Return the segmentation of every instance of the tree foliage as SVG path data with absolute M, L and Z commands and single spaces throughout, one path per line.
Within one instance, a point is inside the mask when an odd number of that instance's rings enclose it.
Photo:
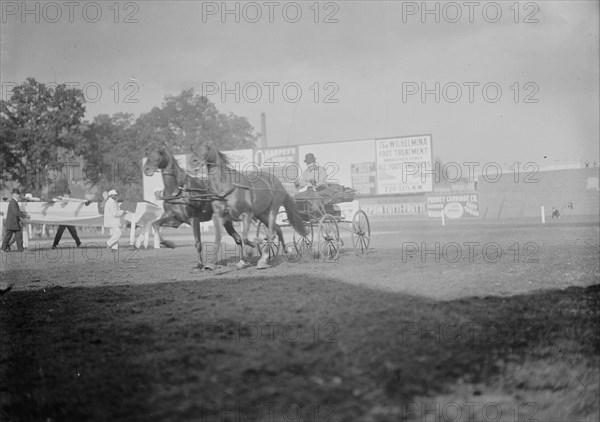
M 84 161 L 83 177 L 89 188 L 100 191 L 115 188 L 130 199 L 142 199 L 142 159 L 149 148 L 159 144 L 168 146 L 175 153 L 187 153 L 209 139 L 224 150 L 255 147 L 257 137 L 246 118 L 220 113 L 213 104 L 204 97 L 194 94 L 193 89 L 185 90 L 178 95 L 165 97 L 163 104 L 136 118 L 132 114 L 121 113 L 97 115 L 91 122 L 81 122 L 85 111 L 83 94 L 80 90 L 70 89 L 63 85 L 51 89 L 29 77 L 26 82 L 14 89 L 9 100 L 0 102 L 0 164 L 4 180 L 12 180 L 29 190 L 38 192 L 43 188 L 44 178 L 32 177 L 32 172 L 26 169 L 35 169 L 39 175 L 48 164 L 64 161 L 66 157 L 78 156 Z
M 82 139 L 80 124 L 85 112 L 84 97 L 81 90 L 69 88 L 65 85 L 59 85 L 55 88 L 48 87 L 32 78 L 28 78 L 24 83 L 14 88 L 10 99 L 0 101 L 0 133 L 2 141 L 0 145 L 0 163 L 3 179 L 12 180 L 33 191 L 40 191 L 46 181 L 44 175 L 46 165 L 60 161 L 61 152 L 75 150 Z

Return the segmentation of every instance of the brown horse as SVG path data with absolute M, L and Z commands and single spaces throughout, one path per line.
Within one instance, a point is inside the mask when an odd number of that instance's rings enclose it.
M 144 172 L 148 177 L 160 170 L 162 174 L 164 189 L 162 196 L 164 203 L 164 214 L 152 224 L 157 234 L 160 226 L 172 227 L 176 228 L 185 223 L 192 226 L 195 240 L 195 246 L 198 252 L 198 261 L 197 268 L 213 269 L 213 266 L 204 264 L 202 258 L 202 246 L 200 230 L 200 222 L 213 220 L 220 242 L 220 224 L 217 228 L 217 222 L 209 198 L 202 200 L 202 196 L 208 194 L 206 183 L 199 178 L 191 176 L 184 170 L 179 165 L 171 152 L 163 146 L 148 152 L 148 158 L 144 166 Z M 224 224 L 226 230 L 242 250 L 242 241 L 240 236 L 235 230 L 230 220 Z
M 230 163 L 226 156 L 217 150 L 213 143 L 200 145 L 199 151 L 193 154 L 192 161 L 196 165 L 205 164 L 208 171 L 208 187 L 210 192 L 215 195 L 212 205 L 215 213 L 221 221 L 233 220 L 242 222 L 242 237 L 244 244 L 255 247 L 255 243 L 248 239 L 248 232 L 255 217 L 267 227 L 267 244 L 262 248 L 261 255 L 257 268 L 268 268 L 267 258 L 276 231 L 280 237 L 281 244 L 284 245 L 279 227 L 276 223 L 276 217 L 282 204 L 287 212 L 288 219 L 296 231 L 301 234 L 306 235 L 306 228 L 295 206 L 293 199 L 286 191 L 280 180 L 273 175 L 257 172 L 242 174 L 231 168 Z M 244 265 L 244 257 L 242 252 L 242 259 L 238 264 L 238 269 Z M 217 239 L 217 249 L 220 243 Z

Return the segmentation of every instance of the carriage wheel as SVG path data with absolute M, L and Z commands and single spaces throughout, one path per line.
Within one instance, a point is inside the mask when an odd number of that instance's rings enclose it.
M 336 260 L 339 255 L 341 242 L 339 234 L 339 230 L 336 218 L 329 214 L 325 214 L 321 219 L 319 225 L 319 242 L 320 250 L 323 254 L 325 260 Z
M 365 212 L 359 209 L 354 215 L 352 221 L 352 240 L 353 246 L 355 251 L 363 254 L 367 252 L 370 244 L 370 236 L 371 236 L 369 220 Z
M 268 230 L 266 226 L 260 221 L 257 227 L 256 237 L 259 242 L 258 247 L 260 253 L 262 254 L 262 246 L 266 245 L 268 237 Z M 280 241 L 276 233 L 274 234 L 273 241 L 269 247 L 269 253 L 268 258 L 269 260 L 273 258 L 278 255 L 280 248 Z
M 307 231 L 307 235 L 301 235 L 294 231 L 293 238 L 294 245 L 297 254 L 303 256 L 301 255 L 306 254 L 311 250 L 313 243 L 313 239 L 314 235 L 313 230 L 313 226 L 307 223 L 306 227 Z

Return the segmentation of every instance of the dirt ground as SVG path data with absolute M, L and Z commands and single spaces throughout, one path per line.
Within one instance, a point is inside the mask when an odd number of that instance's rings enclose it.
M 102 239 L 85 239 L 85 249 L 72 248 L 67 234 L 61 250 L 33 242 L 24 258 L 17 253 L 2 254 L 2 282 L 14 285 L 11 291 L 0 297 L 0 401 L 2 421 L 122 420 L 127 421 L 445 421 L 521 421 L 526 420 L 597 421 L 600 374 L 600 303 L 599 226 L 597 220 L 539 225 L 528 222 L 495 224 L 490 223 L 435 225 L 415 222 L 391 228 L 373 223 L 372 250 L 363 256 L 353 253 L 348 236 L 338 261 L 332 263 L 315 256 L 278 256 L 269 270 L 235 269 L 236 250 L 228 244 L 217 272 L 190 272 L 196 258 L 190 235 L 175 235 L 179 248 L 135 251 L 123 247 L 117 256 L 102 248 Z

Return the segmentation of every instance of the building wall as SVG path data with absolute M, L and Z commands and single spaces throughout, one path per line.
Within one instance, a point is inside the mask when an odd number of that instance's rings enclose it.
M 514 180 L 513 174 L 506 174 L 495 184 L 480 177 L 478 186 L 480 209 L 480 217 L 487 220 L 528 217 L 541 217 L 541 206 L 544 206 L 546 215 L 550 217 L 552 208 L 557 208 L 562 215 L 600 215 L 600 198 L 598 184 L 600 168 L 582 168 L 562 170 L 541 171 L 531 176 L 531 183 L 525 183 L 521 176 L 519 181 Z M 572 211 L 566 206 L 570 202 L 574 205 Z

